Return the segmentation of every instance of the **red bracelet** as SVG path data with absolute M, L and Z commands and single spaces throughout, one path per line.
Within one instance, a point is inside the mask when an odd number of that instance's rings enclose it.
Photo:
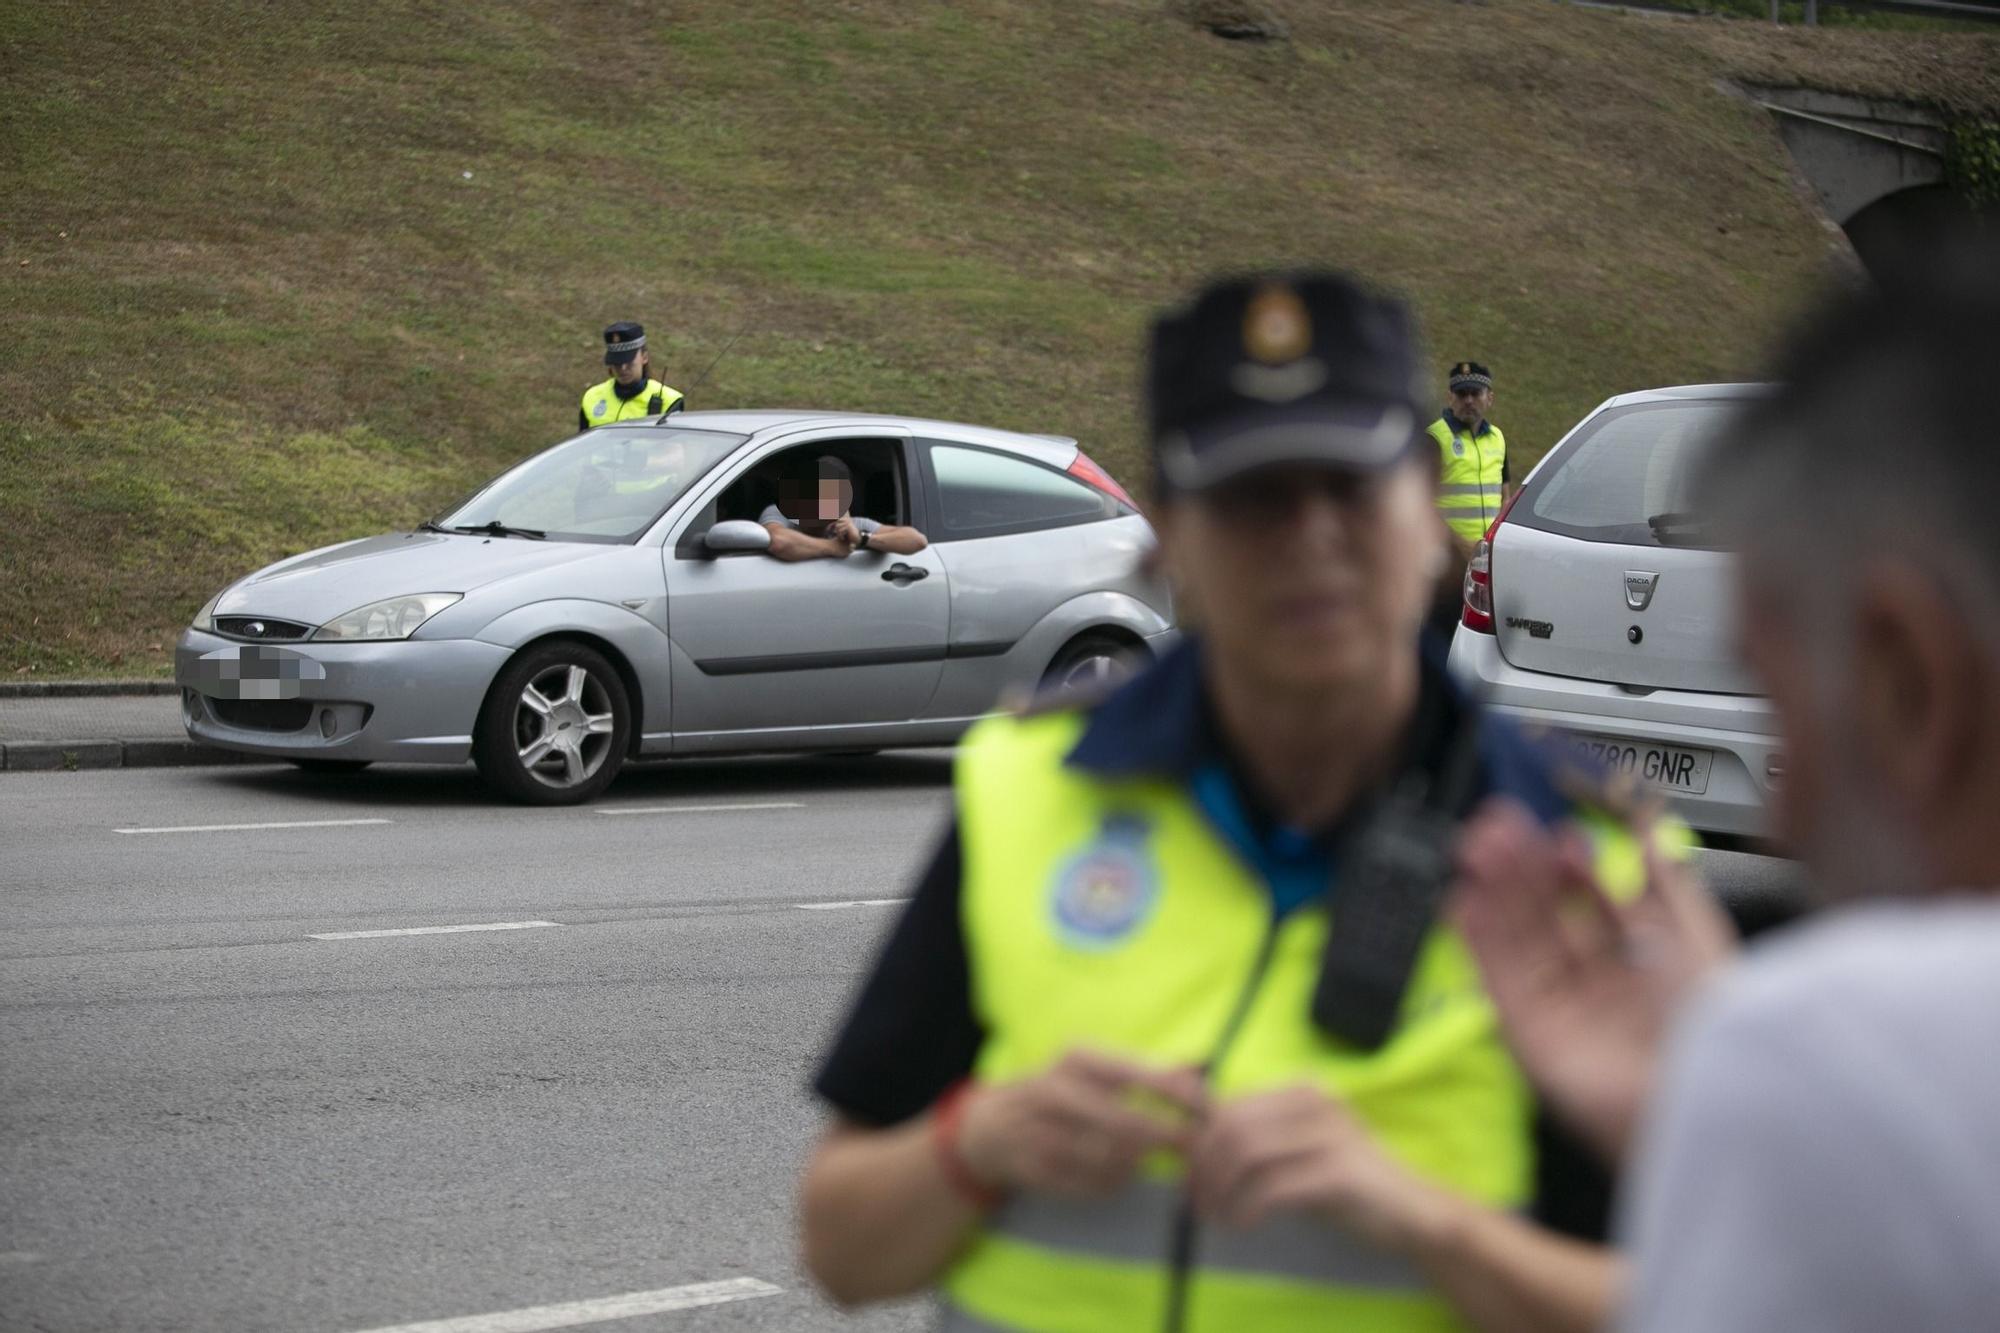
M 941 1169 L 947 1181 L 957 1193 L 982 1211 L 991 1211 L 1004 1200 L 1004 1193 L 982 1182 L 966 1162 L 960 1149 L 959 1134 L 967 1098 L 976 1088 L 970 1079 L 962 1079 L 947 1088 L 934 1105 L 931 1120 L 931 1139 Z

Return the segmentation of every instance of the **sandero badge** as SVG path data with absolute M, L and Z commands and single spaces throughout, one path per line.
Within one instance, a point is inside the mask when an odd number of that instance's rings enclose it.
M 1505 623 L 1510 629 L 1525 630 L 1534 639 L 1550 639 L 1553 632 L 1553 622 L 1544 621 L 1521 617 L 1507 617 Z

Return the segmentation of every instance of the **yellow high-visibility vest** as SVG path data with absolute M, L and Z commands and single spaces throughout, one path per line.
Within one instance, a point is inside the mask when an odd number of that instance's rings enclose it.
M 683 400 L 683 394 L 658 380 L 648 379 L 641 392 L 628 399 L 620 399 L 615 392 L 616 380 L 611 378 L 587 388 L 581 399 L 581 409 L 584 419 L 591 427 L 672 412 Z
M 1399 1027 L 1379 1050 L 1361 1050 L 1321 1031 L 1308 1016 L 1327 934 L 1338 920 L 1317 902 L 1275 918 L 1268 890 L 1219 834 L 1183 785 L 1160 778 L 1105 778 L 1064 765 L 1085 724 L 1077 713 L 982 722 L 962 746 L 956 783 L 963 864 L 960 905 L 976 1018 L 986 1036 L 973 1071 L 980 1081 L 1008 1081 L 1041 1073 L 1078 1045 L 1160 1065 L 1208 1065 L 1211 1091 L 1220 1100 L 1310 1081 L 1348 1105 L 1389 1154 L 1427 1179 L 1494 1209 L 1524 1209 L 1532 1200 L 1534 1099 L 1501 1038 L 1473 958 L 1453 929 L 1434 924 L 1406 990 Z M 1163 1153 L 1115 1198 L 1085 1201 L 1016 1194 L 989 1216 L 945 1276 L 946 1328 L 954 1333 L 1125 1333 L 1161 1329 L 1173 1280 L 1169 1242 L 1181 1207 L 1182 1163 Z M 1303 1330 L 1380 1333 L 1462 1329 L 1462 1321 L 1413 1264 L 1311 1214 L 1293 1211 L 1248 1231 L 1203 1228 L 1185 1284 L 1185 1333 Z M 1613 893 L 1634 893 L 1643 876 L 1643 853 L 1621 824 L 1579 816 L 1599 842 L 1599 869 Z
M 1476 434 L 1465 430 L 1445 414 L 1429 425 L 1428 434 L 1441 450 L 1442 466 L 1438 507 L 1454 533 L 1470 543 L 1481 539 L 1502 507 L 1506 443 L 1501 430 L 1486 422 Z

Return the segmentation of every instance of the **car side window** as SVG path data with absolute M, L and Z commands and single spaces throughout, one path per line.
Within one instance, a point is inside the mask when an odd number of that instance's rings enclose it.
M 735 520 L 761 521 L 766 509 L 778 500 L 778 479 L 786 458 L 799 453 L 837 457 L 847 464 L 854 478 L 853 513 L 887 525 L 910 524 L 910 493 L 904 478 L 903 442 L 896 439 L 860 439 L 819 440 L 768 454 L 737 477 L 689 523 L 675 547 L 678 559 L 713 559 L 702 545 L 707 530 L 717 522 Z
M 935 541 L 1010 534 L 1115 518 L 1120 509 L 1110 497 L 1062 473 L 1026 459 L 990 450 L 936 443 L 929 448 L 929 459 L 939 502 L 938 531 L 930 534 Z

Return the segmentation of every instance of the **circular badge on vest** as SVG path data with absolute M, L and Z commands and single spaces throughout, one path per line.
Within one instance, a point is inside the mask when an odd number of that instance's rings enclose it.
M 1159 876 L 1144 845 L 1150 829 L 1146 820 L 1132 815 L 1107 816 L 1096 839 L 1060 867 L 1054 879 L 1051 906 L 1057 929 L 1068 942 L 1081 948 L 1102 948 L 1115 944 L 1136 930 L 1148 916 L 1159 894 Z
M 602 417 L 606 412 L 608 404 L 605 400 L 600 399 L 594 406 L 593 411 L 593 416 Z
M 1464 442 L 1460 437 L 1454 436 L 1452 442 L 1453 453 L 1455 457 L 1463 457 L 1464 453 Z

